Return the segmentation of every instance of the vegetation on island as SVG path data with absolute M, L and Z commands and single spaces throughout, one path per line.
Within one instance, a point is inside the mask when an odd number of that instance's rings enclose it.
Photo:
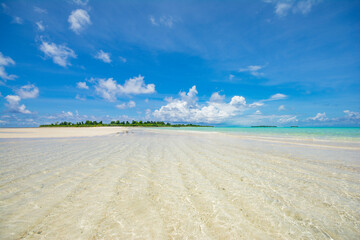
M 253 128 L 263 128 L 272 127 L 273 128 L 278 126 L 269 126 L 265 125 L 261 125 L 259 126 L 250 126 Z
M 110 123 L 103 123 L 102 121 L 96 122 L 98 121 L 92 121 L 86 120 L 88 121 L 77 122 L 75 123 L 69 122 L 63 121 L 65 122 L 57 122 L 49 124 L 41 125 L 39 126 L 42 127 L 91 127 L 112 126 L 116 126 L 137 127 L 211 127 L 213 126 L 209 126 L 190 124 L 175 124 L 167 123 L 160 121 L 137 121 L 133 120 L 131 123 L 128 121 L 124 121 L 120 122 L 119 120 L 115 121 L 111 121 Z

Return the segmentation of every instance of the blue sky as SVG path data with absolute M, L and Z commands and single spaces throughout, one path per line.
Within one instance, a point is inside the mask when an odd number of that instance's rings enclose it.
M 59 121 L 102 120 L 106 122 L 113 120 L 160 120 L 170 122 L 186 122 L 211 124 L 223 126 L 246 126 L 264 124 L 283 126 L 360 126 L 360 1 L 302 0 L 206 1 L 97 1 L 93 0 L 41 1 L 0 1 L 0 90 L 0 127 L 27 127 Z

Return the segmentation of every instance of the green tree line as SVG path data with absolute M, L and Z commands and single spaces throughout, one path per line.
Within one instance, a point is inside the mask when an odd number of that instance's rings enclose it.
M 132 122 L 126 121 L 112 121 L 109 123 L 103 123 L 103 121 L 92 121 L 86 120 L 88 121 L 83 121 L 74 123 L 65 121 L 61 122 L 57 122 L 49 124 L 40 125 L 40 127 L 89 127 L 110 126 L 122 126 L 143 127 L 212 127 L 210 126 L 199 125 L 193 124 L 176 124 L 166 123 L 162 121 L 137 121 L 133 120 Z

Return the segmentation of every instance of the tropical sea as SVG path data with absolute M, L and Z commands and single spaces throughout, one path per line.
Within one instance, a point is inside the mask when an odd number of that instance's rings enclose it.
M 304 139 L 325 140 L 353 141 L 360 141 L 360 127 L 186 127 L 176 128 L 172 127 L 170 128 L 164 128 L 162 129 L 183 130 L 189 131 L 212 132 L 216 132 L 230 134 L 248 135 L 252 135 L 270 137 L 284 137 Z

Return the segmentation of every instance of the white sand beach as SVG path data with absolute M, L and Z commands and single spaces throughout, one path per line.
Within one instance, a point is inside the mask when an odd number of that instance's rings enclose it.
M 105 128 L 56 128 L 0 129 L 0 239 L 7 239 L 360 239 L 360 144 L 355 142 L 320 142 L 297 139 L 289 140 L 206 132 L 179 131 L 159 129 L 109 127 Z

